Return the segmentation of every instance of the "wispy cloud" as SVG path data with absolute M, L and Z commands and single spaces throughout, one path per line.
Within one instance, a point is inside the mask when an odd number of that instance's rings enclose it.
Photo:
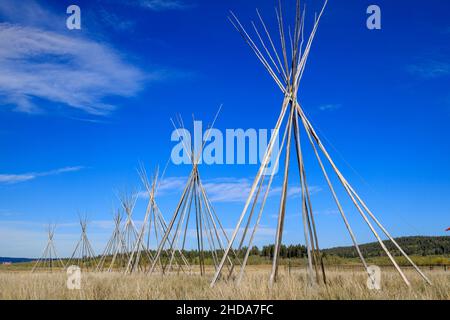
M 177 192 L 183 188 L 184 188 L 187 182 L 188 178 L 186 177 L 168 177 L 160 182 L 160 184 L 158 188 L 158 193 L 159 195 L 166 194 L 173 192 Z
M 231 203 L 234 202 L 245 202 L 251 190 L 252 182 L 250 179 L 242 178 L 225 177 L 223 178 L 207 179 L 203 181 L 203 185 L 208 195 L 209 199 L 213 202 Z M 157 192 L 159 196 L 179 193 L 186 185 L 188 177 L 171 177 L 163 180 Z M 301 188 L 298 186 L 290 186 L 288 190 L 288 197 L 297 197 L 301 195 Z M 273 186 L 270 191 L 269 196 L 275 196 L 280 194 L 282 190 L 282 186 Z M 309 186 L 309 190 L 311 194 L 315 194 L 321 191 L 321 188 L 317 186 Z M 144 197 L 148 196 L 146 192 L 142 192 L 139 196 Z
M 35 172 L 20 174 L 0 174 L 0 184 L 13 184 L 33 180 L 40 177 L 57 175 L 65 173 L 78 171 L 83 169 L 85 167 L 79 166 L 74 166 L 72 167 L 66 167 L 58 169 L 42 172 Z
M 125 19 L 119 16 L 112 12 L 108 11 L 104 9 L 100 9 L 99 12 L 98 11 L 101 20 L 107 27 L 120 32 L 126 31 L 129 32 L 134 30 L 136 23 L 135 21 Z
M 136 6 L 138 6 L 141 8 L 147 9 L 155 11 L 182 10 L 184 10 L 192 7 L 192 4 L 188 4 L 183 1 L 177 0 L 136 0 L 134 1 L 129 1 Z
M 203 183 L 211 201 L 214 202 L 245 202 L 251 190 L 252 181 L 248 179 L 224 178 L 219 178 L 211 180 L 207 180 Z M 298 186 L 290 186 L 288 189 L 288 197 L 291 198 L 301 196 L 301 188 Z M 282 191 L 282 186 L 272 186 L 269 195 L 270 197 L 280 195 Z M 321 190 L 321 188 L 317 186 L 309 186 L 309 190 L 311 194 L 315 194 Z
M 266 225 L 260 224 L 257 231 L 255 235 L 255 240 L 260 240 L 269 238 L 273 238 L 276 234 L 276 229 L 272 227 L 270 227 Z M 240 239 L 243 235 L 245 228 L 239 228 L 236 239 Z M 232 228 L 225 228 L 225 232 L 229 235 L 234 234 L 232 233 L 236 230 Z M 286 230 L 285 233 L 287 233 Z
M 88 40 L 31 27 L 25 27 L 8 24 L 0 24 L 0 67 L 2 71 L 0 75 L 0 95 L 5 103 L 15 106 L 15 110 L 29 113 L 42 111 L 35 102 L 36 97 L 42 99 L 75 108 L 94 115 L 104 115 L 114 110 L 115 106 L 104 102 L 104 98 L 111 96 L 120 96 L 127 97 L 132 96 L 141 89 L 144 75 L 139 69 L 125 63 L 114 51 L 103 44 Z
M 7 210 L 0 210 L 0 217 L 11 217 L 21 215 L 18 213 L 13 211 Z
M 301 195 L 302 190 L 300 186 L 290 186 L 288 187 L 288 191 L 287 193 L 289 198 L 296 197 L 300 197 Z M 308 186 L 308 190 L 310 194 L 310 195 L 314 195 L 321 191 L 322 189 L 321 187 L 317 186 Z M 276 195 L 281 194 L 282 190 L 281 186 L 277 187 L 275 187 L 270 190 L 271 195 Z
M 324 111 L 331 111 L 336 110 L 341 108 L 343 106 L 340 104 L 325 104 L 320 106 L 319 105 L 319 110 Z
M 32 0 L 26 2 L 20 2 L 9 0 L 4 0 L 0 2 L 0 16 L 3 21 L 7 21 L 19 24 L 23 24 L 29 26 L 38 26 L 47 29 L 53 29 L 57 26 L 60 26 L 60 30 L 64 28 L 64 24 L 54 23 L 62 18 L 61 17 L 46 9 L 36 1 Z
M 0 103 L 11 107 L 16 111 L 31 113 L 59 110 L 77 110 L 93 115 L 106 115 L 117 108 L 117 103 L 110 103 L 112 97 L 134 97 L 148 82 L 161 80 L 168 77 L 165 70 L 144 71 L 126 61 L 126 54 L 117 52 L 111 45 L 92 38 L 92 32 L 69 32 L 65 27 L 61 14 L 57 14 L 34 1 L 21 2 L 4 0 L 0 4 L 0 19 L 5 22 L 0 24 L 0 95 Z M 119 23 L 118 18 L 111 14 L 103 14 L 104 20 L 121 28 L 131 28 L 132 24 L 125 22 Z M 41 102 L 52 102 L 46 104 Z
M 246 179 L 226 178 L 216 178 L 218 179 L 206 180 L 203 184 L 209 197 L 212 202 L 244 202 L 246 199 L 251 189 L 251 184 L 250 180 Z
M 338 215 L 340 214 L 340 211 L 336 209 L 327 209 L 325 210 L 320 210 L 315 212 L 315 214 L 321 215 L 325 215 L 329 216 Z
M 159 196 L 163 196 L 172 194 L 180 192 L 186 185 L 188 178 L 189 177 L 169 177 L 167 178 L 162 179 L 164 180 L 160 180 L 157 189 L 157 195 Z M 140 198 L 148 198 L 148 191 L 144 190 L 146 191 L 141 191 L 136 194 Z
M 450 63 L 446 61 L 439 60 L 433 59 L 427 59 L 427 60 L 413 64 L 407 66 L 407 71 L 412 74 L 420 77 L 426 79 L 432 79 L 436 78 L 450 75 Z
M 286 213 L 285 218 L 292 218 L 299 217 L 302 215 L 299 213 L 295 213 L 291 214 L 287 214 Z M 279 217 L 279 213 L 273 213 L 275 214 L 270 214 L 269 217 L 273 219 L 278 219 Z

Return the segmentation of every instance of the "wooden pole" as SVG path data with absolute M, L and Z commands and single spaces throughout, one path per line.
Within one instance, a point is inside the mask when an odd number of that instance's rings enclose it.
M 286 204 L 288 183 L 289 172 L 290 154 L 291 132 L 292 124 L 292 120 L 294 113 L 295 108 L 291 107 L 289 119 L 287 126 L 288 126 L 288 135 L 286 145 L 286 149 L 285 166 L 283 186 L 282 189 L 280 205 L 278 217 L 278 222 L 276 238 L 274 252 L 274 257 L 272 265 L 272 270 L 269 282 L 270 286 L 277 280 L 279 255 L 282 242 Z

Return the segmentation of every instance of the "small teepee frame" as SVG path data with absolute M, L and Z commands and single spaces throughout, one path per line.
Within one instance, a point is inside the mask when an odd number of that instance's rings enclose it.
M 224 252 L 225 247 L 229 240 L 224 228 L 211 203 L 208 197 L 200 176 L 199 167 L 199 159 L 205 143 L 209 138 L 209 134 L 202 143 L 201 149 L 198 155 L 195 155 L 195 150 L 182 145 L 190 158 L 192 165 L 192 169 L 181 197 L 170 222 L 158 248 L 155 259 L 149 272 L 153 273 L 158 262 L 161 263 L 162 270 L 162 274 L 176 270 L 178 264 L 178 273 L 182 265 L 187 263 L 186 262 L 182 252 L 186 249 L 187 239 L 189 235 L 191 223 L 195 225 L 195 235 L 197 248 L 199 268 L 199 272 L 201 276 L 206 275 L 206 261 L 209 254 L 214 266 L 214 270 L 217 270 L 221 257 Z M 220 107 L 211 127 L 213 127 L 218 115 Z M 160 259 L 163 252 L 165 253 L 164 259 Z M 182 127 L 182 120 L 180 124 Z
M 126 247 L 121 228 L 121 225 L 123 217 L 121 210 L 118 210 L 114 217 L 114 230 L 108 242 L 97 267 L 96 271 L 104 271 L 111 272 L 117 270 L 123 270 L 126 266 L 129 256 L 126 250 Z M 112 259 L 108 262 L 108 259 Z
M 138 194 L 134 193 L 132 194 L 124 194 L 120 197 L 121 205 L 123 209 L 126 216 L 124 227 L 122 231 L 122 235 L 125 245 L 125 250 L 128 256 L 133 252 L 136 241 L 138 237 L 138 234 L 136 226 L 133 220 L 133 215 L 134 209 L 136 205 Z
M 33 274 L 36 270 L 40 270 L 53 272 L 54 269 L 64 269 L 64 264 L 60 258 L 58 257 L 54 243 L 54 236 L 56 228 L 56 225 L 48 224 L 48 240 L 44 250 L 40 258 L 36 262 L 31 271 Z
M 68 267 L 73 264 L 74 264 L 83 269 L 89 270 L 90 269 L 94 269 L 97 267 L 98 263 L 94 250 L 88 238 L 87 233 L 87 225 L 88 225 L 86 216 L 83 218 L 80 214 L 79 221 L 81 229 L 81 235 L 79 240 L 73 252 L 73 253 L 66 266 Z

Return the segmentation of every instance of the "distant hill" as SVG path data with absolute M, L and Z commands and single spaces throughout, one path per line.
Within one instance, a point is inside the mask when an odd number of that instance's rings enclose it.
M 18 263 L 34 261 L 36 259 L 22 258 L 14 258 L 4 257 L 0 257 L 0 264 L 11 262 L 12 263 Z
M 401 237 L 395 239 L 402 249 L 409 255 L 429 256 L 430 255 L 450 255 L 450 236 L 438 236 L 434 237 L 424 236 L 411 236 L 409 237 Z M 321 250 L 328 255 L 334 255 L 345 258 L 354 258 L 358 256 L 356 250 L 353 246 L 348 246 L 344 247 L 338 247 Z M 378 242 L 371 242 L 373 243 L 361 244 L 359 246 L 364 257 L 375 257 L 384 256 L 385 254 Z M 397 248 L 393 245 L 391 241 L 384 241 L 387 248 L 394 254 L 400 254 Z

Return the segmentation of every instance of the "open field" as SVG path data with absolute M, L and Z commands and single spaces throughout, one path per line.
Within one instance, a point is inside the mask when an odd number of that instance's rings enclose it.
M 426 271 L 434 286 L 426 285 L 413 270 L 407 270 L 406 275 L 411 280 L 412 288 L 407 288 L 397 273 L 391 269 L 382 269 L 381 291 L 372 291 L 367 289 L 366 284 L 367 278 L 365 272 L 350 270 L 328 271 L 328 286 L 321 285 L 313 288 L 307 286 L 305 270 L 299 269 L 292 271 L 290 275 L 284 269 L 280 274 L 280 279 L 271 290 L 268 286 L 268 266 L 250 266 L 245 279 L 238 288 L 231 282 L 221 282 L 214 288 L 209 288 L 210 274 L 206 277 L 183 275 L 173 275 L 165 277 L 154 275 L 150 276 L 141 274 L 126 276 L 120 273 L 82 273 L 82 290 L 68 290 L 66 286 L 67 276 L 63 273 L 43 273 L 31 274 L 27 272 L 0 272 L 0 299 L 115 299 L 244 299 L 378 299 L 431 299 L 450 300 L 450 272 L 441 270 Z

